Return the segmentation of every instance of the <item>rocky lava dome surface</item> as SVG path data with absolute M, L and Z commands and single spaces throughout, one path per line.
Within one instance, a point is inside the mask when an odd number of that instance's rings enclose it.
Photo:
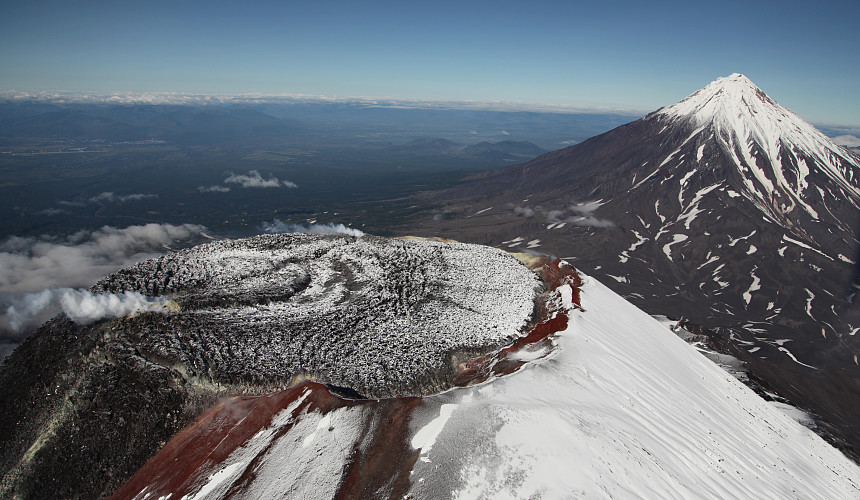
M 458 361 L 500 346 L 517 337 L 531 319 L 540 282 L 536 275 L 507 253 L 483 246 L 436 242 L 364 237 L 301 235 L 265 235 L 247 239 L 215 242 L 140 263 L 114 274 L 97 283 L 93 290 L 113 292 L 134 291 L 151 296 L 166 295 L 179 305 L 179 311 L 167 314 L 147 314 L 125 323 L 125 331 L 143 357 L 181 371 L 185 377 L 227 385 L 282 385 L 298 378 L 310 378 L 370 397 L 417 395 L 449 387 Z

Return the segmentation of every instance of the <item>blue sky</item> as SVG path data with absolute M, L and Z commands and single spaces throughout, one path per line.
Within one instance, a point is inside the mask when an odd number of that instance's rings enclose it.
M 94 2 L 44 1 L 4 2 L 0 10 L 0 89 L 209 93 L 298 93 L 346 97 L 355 96 L 516 101 L 651 110 L 675 102 L 720 76 L 741 71 L 770 95 L 808 121 L 860 125 L 860 1 L 810 2 L 685 2 L 505 1 L 363 2 L 359 1 L 201 2 L 179 0 L 139 2 L 116 1 Z

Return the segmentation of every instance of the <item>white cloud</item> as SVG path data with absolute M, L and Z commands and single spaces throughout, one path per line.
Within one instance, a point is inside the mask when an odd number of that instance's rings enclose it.
M 85 204 L 81 202 L 67 201 L 61 201 L 57 202 L 57 204 L 62 206 L 75 207 L 81 207 L 85 206 Z
M 842 136 L 833 137 L 832 139 L 836 144 L 844 146 L 853 147 L 860 147 L 860 138 L 852 135 L 840 135 Z
M 513 210 L 516 215 L 522 216 L 528 218 L 533 217 L 536 213 L 534 209 L 527 207 L 522 207 L 516 206 Z
M 601 106 L 583 106 L 555 103 L 542 103 L 496 100 L 492 101 L 441 99 L 408 99 L 385 97 L 339 97 L 320 95 L 295 94 L 200 94 L 111 92 L 103 93 L 82 93 L 51 91 L 30 92 L 7 90 L 0 90 L 0 98 L 16 102 L 36 101 L 62 104 L 71 103 L 150 104 L 170 104 L 212 106 L 237 104 L 284 103 L 342 103 L 360 107 L 387 108 L 501 111 L 518 111 L 560 113 L 612 113 L 640 117 L 653 110 L 651 109 L 613 108 Z
M 616 225 L 611 220 L 605 219 L 599 219 L 590 215 L 584 215 L 586 216 L 570 217 L 565 221 L 574 225 L 581 226 L 604 228 L 609 227 L 613 227 Z
M 564 210 L 551 210 L 545 213 L 547 221 L 553 223 L 557 222 L 561 222 L 561 218 L 564 214 Z
M 37 215 L 43 215 L 50 216 L 62 214 L 67 213 L 67 211 L 62 209 L 52 208 L 48 208 L 37 212 L 36 211 Z
M 232 173 L 223 181 L 226 183 L 233 183 L 241 185 L 244 188 L 249 188 L 253 187 L 258 188 L 275 188 L 283 186 L 290 188 L 298 188 L 297 184 L 286 180 L 282 182 L 276 177 L 271 177 L 268 179 L 263 179 L 260 173 L 256 170 L 252 170 L 245 174 L 236 174 Z
M 538 205 L 534 208 L 517 206 L 513 208 L 514 214 L 528 218 L 540 214 L 550 223 L 558 223 L 563 222 L 574 225 L 592 227 L 612 227 L 616 225 L 609 219 L 600 219 L 591 215 L 595 211 L 603 204 L 601 201 L 590 201 L 568 206 L 567 208 L 560 210 L 546 210 Z
M 139 261 L 163 253 L 166 246 L 180 240 L 201 234 L 206 228 L 198 225 L 147 224 L 142 226 L 132 226 L 121 229 L 106 226 L 96 231 L 80 231 L 61 241 L 47 239 L 12 237 L 0 243 L 0 292 L 25 293 L 60 287 L 87 287 L 106 275 Z
M 62 311 L 73 321 L 79 324 L 88 324 L 103 319 L 120 317 L 141 311 L 166 312 L 167 298 L 149 298 L 139 293 L 127 291 L 121 294 L 91 292 L 81 289 L 57 288 L 43 290 L 39 292 L 13 295 L 9 293 L 0 298 L 0 302 L 5 308 L 5 313 L 0 314 L 0 331 L 6 329 L 19 333 L 37 328 L 45 321 Z
M 288 233 L 328 234 L 343 234 L 358 237 L 365 236 L 364 232 L 360 230 L 348 227 L 342 224 L 331 224 L 319 225 L 315 224 L 305 225 L 301 225 L 283 222 L 278 219 L 274 219 L 271 223 L 263 223 L 261 228 L 263 232 L 275 234 Z
M 578 204 L 570 207 L 570 210 L 575 213 L 582 214 L 587 214 L 592 212 L 604 204 L 600 201 L 592 201 Z
M 199 186 L 197 191 L 204 192 L 229 192 L 230 188 L 225 186 L 215 185 L 209 186 Z
M 61 240 L 13 237 L 0 242 L 0 360 L 4 357 L 33 330 L 62 310 L 74 320 L 80 322 L 94 321 L 104 317 L 121 316 L 142 308 L 154 307 L 161 302 L 134 294 L 96 294 L 72 288 L 88 287 L 106 275 L 145 259 L 163 254 L 169 245 L 181 240 L 201 235 L 206 228 L 198 225 L 147 224 L 120 229 L 106 226 L 96 231 L 81 231 Z
M 112 192 L 102 192 L 100 194 L 90 198 L 89 201 L 94 203 L 105 202 L 110 203 L 115 202 L 124 203 L 128 201 L 135 201 L 145 199 L 153 199 L 158 198 L 158 194 L 140 194 L 120 195 L 116 195 Z M 70 205 L 73 203 L 67 202 L 64 204 Z

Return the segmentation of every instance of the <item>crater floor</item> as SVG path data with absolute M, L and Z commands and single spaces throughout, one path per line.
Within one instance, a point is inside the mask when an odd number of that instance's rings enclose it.
M 180 306 L 178 313 L 141 315 L 136 321 L 126 323 L 125 331 L 144 358 L 184 370 L 187 376 L 223 384 L 284 385 L 299 376 L 350 389 L 367 397 L 422 394 L 450 387 L 453 365 L 461 358 L 493 350 L 517 337 L 532 319 L 536 295 L 542 285 L 536 275 L 511 256 L 496 249 L 470 244 L 365 237 L 297 235 L 265 235 L 241 240 L 219 241 L 143 262 L 105 278 L 93 288 L 111 292 L 135 291 L 152 296 L 166 295 Z

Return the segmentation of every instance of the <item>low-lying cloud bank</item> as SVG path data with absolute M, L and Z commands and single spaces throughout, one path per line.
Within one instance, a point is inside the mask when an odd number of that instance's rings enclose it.
M 342 224 L 333 224 L 333 223 L 322 225 L 315 224 L 303 225 L 283 222 L 275 218 L 272 222 L 264 222 L 260 228 L 263 232 L 272 234 L 293 233 L 324 234 L 343 234 L 358 237 L 365 236 L 364 232 L 360 230 L 348 227 Z
M 849 147 L 860 147 L 860 138 L 852 135 L 840 135 L 842 136 L 833 137 L 832 139 L 836 144 Z
M 106 275 L 145 259 L 155 257 L 170 250 L 169 246 L 186 239 L 202 236 L 206 228 L 199 225 L 148 224 L 121 228 L 107 226 L 95 231 L 81 231 L 63 239 L 11 237 L 0 243 L 0 360 L 45 321 L 61 311 L 77 322 L 83 322 L 124 315 L 162 303 L 155 299 L 148 299 L 138 294 L 94 294 L 78 289 L 88 287 Z
M 212 185 L 208 186 L 199 186 L 197 191 L 204 192 L 229 192 L 231 188 L 227 187 L 218 185 Z

